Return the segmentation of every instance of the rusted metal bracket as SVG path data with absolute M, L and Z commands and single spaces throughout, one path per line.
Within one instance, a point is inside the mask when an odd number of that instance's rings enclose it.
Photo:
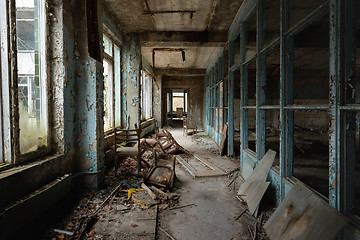
M 145 11 L 144 10 L 143 15 L 150 15 L 163 14 L 167 14 L 178 13 L 182 14 L 189 13 L 191 14 L 191 17 L 189 18 L 192 18 L 193 14 L 197 11 L 193 10 L 169 10 L 167 11 Z

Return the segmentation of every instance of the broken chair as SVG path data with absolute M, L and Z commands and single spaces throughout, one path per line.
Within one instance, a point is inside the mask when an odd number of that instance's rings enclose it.
M 175 156 L 171 155 L 167 155 L 166 159 L 157 159 L 156 154 L 157 153 L 154 153 L 155 163 L 150 169 L 145 178 L 145 182 L 146 182 L 162 187 L 170 189 L 172 188 L 174 183 L 174 179 L 176 178 L 175 171 Z M 157 151 L 154 148 L 155 152 Z
M 134 129 L 126 129 L 116 128 L 115 131 L 115 149 L 116 155 L 114 164 L 115 166 L 115 175 L 117 172 L 117 170 L 119 163 L 120 160 L 125 157 L 133 156 L 137 158 L 137 170 L 138 174 L 140 173 L 141 169 L 141 157 L 142 151 L 140 141 L 140 134 L 141 130 L 139 128 L 138 129 L 136 123 Z
M 197 132 L 197 126 L 190 126 L 187 117 L 183 116 L 185 117 L 182 117 L 183 123 L 183 135 L 185 134 L 186 137 L 189 133 L 193 133 L 196 134 Z
M 175 140 L 167 130 L 162 130 L 162 135 L 156 137 L 157 145 L 163 153 L 168 154 L 176 153 L 179 149 L 179 146 Z

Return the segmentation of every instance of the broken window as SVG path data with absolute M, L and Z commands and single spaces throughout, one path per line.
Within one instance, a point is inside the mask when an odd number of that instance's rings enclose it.
M 266 110 L 266 119 L 265 140 L 265 152 L 266 152 L 271 149 L 272 150 L 277 152 L 278 153 L 280 152 L 280 110 L 270 109 L 272 110 Z M 275 166 L 279 166 L 279 155 L 280 154 L 276 154 L 273 164 Z
M 7 7 L 8 1 L 2 0 L 0 2 L 0 68 L 0 78 L 1 82 L 0 89 L 0 112 L 1 116 L 0 121 L 1 125 L 0 130 L 0 165 L 3 165 L 7 163 L 12 163 L 12 153 L 11 149 L 13 145 L 11 141 L 11 131 L 10 114 L 11 110 L 10 105 L 10 88 L 9 90 L 10 82 L 10 64 L 11 62 L 9 58 L 8 60 L 10 48 L 8 40 L 9 36 L 8 21 L 8 12 L 6 11 Z
M 293 78 L 293 97 L 295 105 L 328 105 L 329 91 L 329 16 L 328 14 L 316 22 L 312 24 L 302 31 L 294 36 L 294 55 L 293 59 L 294 63 Z
M 17 55 L 19 114 L 20 118 L 19 124 L 20 132 L 20 153 L 27 153 L 43 148 L 48 145 L 48 119 L 47 92 L 46 59 L 46 41 L 45 0 L 40 0 L 30 1 L 16 0 L 16 23 L 17 45 Z
M 3 116 L 3 111 L 5 104 L 4 106 L 3 95 L 2 85 L 3 87 L 6 80 L 7 84 L 8 82 L 8 74 L 6 70 L 8 69 L 8 61 L 7 57 L 8 53 L 6 41 L 7 39 L 7 27 L 6 23 L 7 21 L 6 6 L 5 1 L 0 1 L 0 83 L 1 81 L 0 90 L 0 115 Z M 1 117 L 0 120 L 0 167 L 6 163 L 4 144 L 4 118 Z
M 142 120 L 144 120 L 148 119 L 152 117 L 152 80 L 150 74 L 145 70 L 142 71 L 141 86 L 141 102 L 142 116 Z
M 110 56 L 111 58 L 113 55 L 113 44 L 112 42 L 107 36 L 103 35 L 103 42 L 104 48 L 104 52 Z
M 293 171 L 293 175 L 298 179 L 327 197 L 329 193 L 328 184 L 329 180 L 329 140 L 328 127 L 329 119 L 327 111 L 294 111 L 294 115 L 293 158 L 294 167 Z

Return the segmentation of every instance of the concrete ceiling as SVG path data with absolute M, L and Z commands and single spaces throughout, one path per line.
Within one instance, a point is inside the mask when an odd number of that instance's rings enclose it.
M 140 0 L 136 1 L 132 0 L 124 0 L 120 1 L 112 0 L 104 0 L 105 6 L 125 32 L 138 32 L 142 48 L 141 49 L 144 58 L 151 66 L 152 62 L 152 50 L 155 48 L 179 48 L 185 50 L 185 62 L 182 58 L 181 52 L 164 52 L 156 51 L 155 58 L 155 67 L 162 69 L 180 69 L 179 76 L 183 73 L 189 74 L 193 71 L 184 71 L 184 69 L 205 69 L 218 51 L 219 47 L 224 46 L 227 40 L 227 32 L 243 0 Z M 199 70 L 194 72 L 198 74 Z
M 159 74 L 171 76 L 197 76 L 205 74 L 205 70 L 222 45 L 223 47 L 227 40 L 227 32 L 243 0 L 124 0 L 120 1 L 114 0 L 104 0 L 105 6 L 125 32 L 135 32 L 139 33 L 142 55 L 151 66 L 152 62 L 152 50 L 164 48 L 173 49 L 179 49 L 185 51 L 185 62 L 183 60 L 181 51 L 155 51 L 155 67 Z M 295 69 L 322 70 L 328 68 L 328 36 L 329 16 L 327 15 L 323 18 L 318 20 L 295 36 Z M 265 0 L 265 7 L 265 44 L 279 36 L 280 26 L 280 5 L 278 1 Z M 256 54 L 256 12 L 248 19 L 247 59 Z M 304 17 L 318 4 L 316 0 L 305 5 L 296 7 L 304 11 L 294 15 L 295 20 Z M 280 62 L 278 49 L 271 53 L 267 60 L 268 64 L 277 66 Z M 239 58 L 239 45 L 237 44 L 235 60 Z
M 218 49 L 217 47 L 187 47 L 182 49 L 185 51 L 185 62 L 182 58 L 182 54 L 180 51 L 174 52 L 155 51 L 155 64 L 156 68 L 185 68 L 200 69 L 204 69 L 207 67 L 207 63 L 211 61 L 213 56 L 217 53 Z M 142 47 L 142 52 L 143 56 L 147 62 L 152 63 L 152 53 L 153 47 Z

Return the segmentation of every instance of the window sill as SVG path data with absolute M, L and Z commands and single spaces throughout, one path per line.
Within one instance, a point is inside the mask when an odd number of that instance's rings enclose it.
M 7 170 L 12 167 L 12 164 L 4 163 L 2 164 L 0 164 L 0 175 L 1 173 L 1 172 Z
M 0 196 L 3 196 L 0 199 L 0 208 L 8 205 L 20 199 L 28 194 L 58 178 L 72 172 L 72 157 L 70 154 L 66 155 L 62 154 L 58 154 L 44 159 L 29 163 L 25 165 L 20 166 L 12 165 L 11 168 L 0 173 Z
M 0 172 L 0 180 L 9 176 L 22 172 L 34 167 L 39 166 L 46 164 L 48 164 L 57 159 L 64 157 L 65 156 L 63 154 L 55 155 L 55 156 L 48 157 L 44 159 L 29 163 L 19 166 L 9 164 L 5 165 L 7 166 L 7 169 L 2 169 L 2 165 L 0 168 L 0 170 L 4 170 Z
M 113 128 L 110 129 L 105 131 L 104 132 L 104 136 L 105 138 L 110 136 L 114 134 L 115 129 Z

